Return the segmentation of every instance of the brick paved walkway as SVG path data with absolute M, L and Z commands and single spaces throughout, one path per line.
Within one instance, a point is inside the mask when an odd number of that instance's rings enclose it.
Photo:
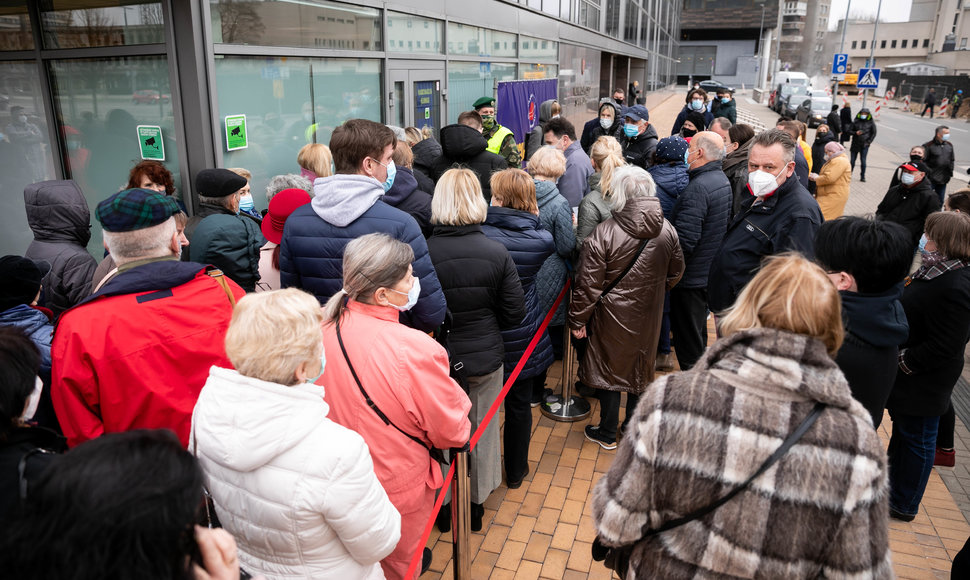
M 609 579 L 612 574 L 600 563 L 591 561 L 590 547 L 595 535 L 591 514 L 592 487 L 608 469 L 615 454 L 585 440 L 582 429 L 590 422 L 562 423 L 552 421 L 533 408 L 534 426 L 529 458 L 531 471 L 520 489 L 508 490 L 503 483 L 487 500 L 482 532 L 471 534 L 472 574 L 473 579 Z M 890 520 L 890 545 L 898 578 L 906 579 L 948 579 L 951 560 L 970 535 L 970 527 L 957 504 L 970 506 L 970 471 L 958 462 L 968 460 L 970 433 L 957 419 L 957 468 L 934 469 L 918 516 L 911 524 Z M 859 183 L 857 167 L 846 213 L 860 215 L 873 212 L 888 187 L 890 172 L 900 162 L 897 154 L 873 145 L 866 183 Z M 435 528 L 427 545 L 434 551 L 431 567 L 421 580 L 449 579 L 453 577 L 451 534 L 440 534 Z M 679 92 L 651 110 L 651 119 L 659 128 L 658 133 L 665 137 L 683 103 L 683 93 Z M 746 104 L 741 97 L 738 106 L 772 124 L 776 116 L 766 108 Z M 550 370 L 547 387 L 558 388 L 561 366 L 558 362 Z M 887 415 L 880 429 L 880 437 L 888 444 L 890 422 Z M 941 476 L 960 485 L 956 494 L 945 486 Z M 598 419 L 598 403 L 593 401 L 592 422 Z

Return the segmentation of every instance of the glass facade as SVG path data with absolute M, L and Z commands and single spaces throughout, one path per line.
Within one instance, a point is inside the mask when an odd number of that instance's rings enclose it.
M 333 128 L 351 116 L 395 124 L 437 127 L 452 122 L 479 97 L 494 94 L 497 82 L 521 79 L 559 78 L 560 99 L 569 115 L 587 118 L 589 106 L 614 85 L 636 79 L 650 91 L 669 82 L 681 0 L 486 0 L 487 6 L 407 0 L 388 5 L 381 0 L 354 3 L 331 0 L 38 0 L 9 0 L 0 7 L 0 155 L 0 245 L 5 253 L 22 253 L 31 237 L 26 224 L 22 194 L 25 184 L 42 179 L 76 179 L 92 207 L 125 185 L 130 169 L 144 154 L 137 127 L 146 125 L 160 132 L 165 165 L 174 175 L 177 190 L 191 213 L 195 205 L 192 176 L 204 167 L 245 167 L 254 174 L 252 188 L 257 207 L 265 208 L 265 184 L 273 175 L 298 171 L 295 154 L 306 142 L 328 142 Z M 248 140 L 245 148 L 227 150 L 225 116 L 246 115 Z M 613 53 L 560 42 L 560 29 L 566 22 L 581 27 L 567 35 L 586 46 L 611 45 Z M 102 242 L 95 222 L 90 251 L 100 260 Z
M 276 174 L 299 173 L 296 157 L 299 150 L 309 142 L 329 143 L 333 129 L 349 118 L 364 118 L 381 122 L 381 106 L 379 100 L 381 85 L 380 61 L 373 59 L 343 59 L 275 58 L 224 56 L 216 59 L 215 74 L 217 86 L 217 115 L 220 129 L 219 140 L 224 167 L 242 167 L 252 172 L 251 190 L 257 209 L 266 209 L 265 187 Z M 248 139 L 248 148 L 228 151 L 225 139 L 224 117 L 246 114 Z

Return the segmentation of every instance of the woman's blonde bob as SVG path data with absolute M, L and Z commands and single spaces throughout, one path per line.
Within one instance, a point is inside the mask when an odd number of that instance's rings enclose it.
M 492 174 L 490 183 L 493 199 L 499 202 L 502 207 L 526 212 L 538 215 L 539 211 L 537 203 L 535 183 L 528 173 L 520 169 L 509 168 Z
M 332 165 L 333 159 L 331 152 L 328 146 L 318 143 L 313 143 L 305 145 L 301 148 L 298 154 L 297 161 L 301 168 L 311 171 L 318 177 L 328 177 L 333 175 Z
M 324 308 L 323 318 L 327 324 L 334 324 L 342 316 L 348 298 L 359 302 L 370 303 L 375 292 L 380 288 L 392 288 L 408 274 L 408 268 L 414 260 L 413 249 L 407 244 L 382 233 L 374 233 L 359 237 L 347 244 L 343 257 L 343 288 L 329 299 Z
M 323 317 L 318 301 L 312 295 L 297 289 L 292 288 L 260 293 L 251 293 L 240 299 L 236 305 L 225 338 L 226 353 L 234 368 L 242 375 L 265 381 L 289 386 L 297 383 L 296 370 L 300 364 L 320 359 L 323 350 L 321 324 Z
M 530 174 L 535 177 L 541 177 L 553 179 L 558 179 L 565 173 L 566 165 L 566 160 L 564 154 L 560 151 L 552 147 L 541 147 L 533 153 L 527 164 L 527 169 Z
M 830 355 L 834 356 L 842 344 L 844 333 L 841 315 L 841 300 L 835 286 L 820 267 L 795 252 L 766 258 L 761 269 L 741 292 L 735 303 L 721 320 L 719 326 L 721 335 L 728 336 L 744 330 L 756 328 L 768 328 L 787 331 L 815 338 L 823 343 Z
M 433 224 L 441 225 L 460 226 L 484 223 L 487 216 L 488 206 L 483 196 L 479 179 L 471 169 L 455 168 L 445 172 L 437 182 L 431 204 L 431 220 Z

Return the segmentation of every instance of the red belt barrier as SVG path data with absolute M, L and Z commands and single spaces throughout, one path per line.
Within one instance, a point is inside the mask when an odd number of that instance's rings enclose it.
M 512 385 L 516 380 L 535 349 L 543 333 L 547 328 L 571 285 L 571 280 L 567 280 L 563 288 L 507 380 L 498 396 L 476 431 L 470 439 L 470 449 L 474 449 L 486 428 L 498 411 Z M 441 492 L 435 502 L 430 518 L 425 527 L 419 547 L 413 558 L 404 578 L 412 578 L 422 562 L 423 550 L 431 534 L 437 516 L 443 504 L 446 493 Z M 455 466 L 453 461 L 444 480 L 446 487 L 454 476 Z

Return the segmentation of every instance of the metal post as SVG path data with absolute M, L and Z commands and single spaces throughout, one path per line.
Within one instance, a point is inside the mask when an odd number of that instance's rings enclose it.
M 783 24 L 783 0 L 778 0 L 778 10 L 776 28 L 777 28 L 776 39 L 776 64 L 772 73 L 772 82 L 775 83 L 774 72 L 777 72 L 781 67 L 781 55 L 780 51 L 781 47 L 781 40 Z
M 470 483 L 468 463 L 468 452 L 452 450 L 452 457 L 455 467 L 455 478 L 452 482 L 452 490 L 450 506 L 452 522 L 453 546 L 453 571 L 455 580 L 471 580 L 470 527 Z
M 870 57 L 867 69 L 868 68 L 875 68 L 875 61 L 874 54 L 879 18 L 881 11 L 882 0 L 879 0 L 876 17 L 874 24 L 874 28 L 872 40 L 870 48 Z M 863 93 L 863 97 L 862 108 L 866 108 L 866 102 L 868 94 L 868 88 Z
M 844 51 L 845 40 L 849 16 L 849 12 L 851 5 L 851 0 L 847 1 L 846 15 L 842 23 L 842 31 L 839 52 L 841 55 Z M 838 80 L 835 80 L 833 91 L 833 103 L 834 103 L 838 94 Z
M 759 32 L 758 46 L 759 50 L 758 52 L 759 66 L 762 70 L 764 67 L 763 57 L 764 53 L 764 24 L 766 9 L 766 3 L 762 3 L 762 9 L 761 22 Z M 761 81 L 762 74 L 759 74 L 759 88 L 763 89 L 765 88 Z
M 585 419 L 590 413 L 590 405 L 584 398 L 573 395 L 573 384 L 572 380 L 575 357 L 575 350 L 571 347 L 570 332 L 567 325 L 564 332 L 564 343 L 562 373 L 562 395 L 552 397 L 543 401 L 540 409 L 543 415 L 556 421 L 567 422 L 573 422 Z

